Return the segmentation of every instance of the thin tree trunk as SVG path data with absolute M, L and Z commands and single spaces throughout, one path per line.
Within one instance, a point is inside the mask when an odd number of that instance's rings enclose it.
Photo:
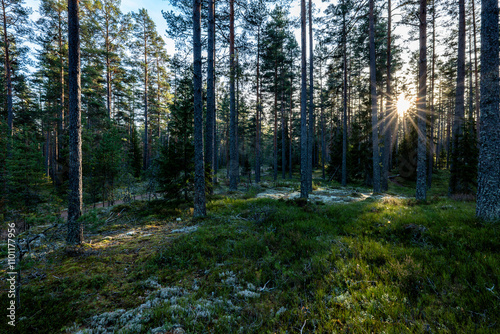
M 78 220 L 82 213 L 82 155 L 81 122 L 81 94 L 80 77 L 81 73 L 80 68 L 80 35 L 79 12 L 79 0 L 68 0 L 68 40 L 69 70 L 68 74 L 69 80 L 69 116 L 70 120 L 69 129 L 69 185 L 68 208 L 68 231 L 66 240 L 68 244 L 81 244 L 83 240 L 83 224 Z
M 5 69 L 6 90 L 7 112 L 7 122 L 9 130 L 9 139 L 7 147 L 8 149 L 8 153 L 10 156 L 11 140 L 13 133 L 13 105 L 12 86 L 11 71 L 12 73 L 11 65 L 9 43 L 7 28 L 7 18 L 5 1 L 2 1 L 3 24 L 4 50 Z
M 235 98 L 235 67 L 234 28 L 234 0 L 230 0 L 230 125 L 229 123 L 230 130 L 229 139 L 230 145 L 229 149 L 230 151 L 229 156 L 229 178 L 230 182 L 229 189 L 233 191 L 237 190 L 238 178 L 237 142 L 237 128 Z
M 274 76 L 274 120 L 273 143 L 273 179 L 276 183 L 278 171 L 278 163 L 277 142 L 277 124 L 278 124 L 277 120 L 278 98 L 278 83 L 277 66 L 277 62 L 275 59 Z
M 427 181 L 426 174 L 427 169 L 426 168 L 426 145 L 427 137 L 426 133 L 427 113 L 426 109 L 427 79 L 427 68 L 426 49 L 427 40 L 426 36 L 427 18 L 427 0 L 420 0 L 419 17 L 420 22 L 419 27 L 419 44 L 420 48 L 419 61 L 419 83 L 418 87 L 417 116 L 418 139 L 417 156 L 417 173 L 416 196 L 416 200 L 425 200 L 427 191 L 426 186 Z
M 370 69 L 370 87 L 371 103 L 372 125 L 372 146 L 373 150 L 372 154 L 373 160 L 373 193 L 380 193 L 381 188 L 380 183 L 380 157 L 378 141 L 378 127 L 377 104 L 376 79 L 376 70 L 375 47 L 374 14 L 374 0 L 369 0 L 369 47 Z
M 431 75 L 431 85 L 430 118 L 430 125 L 429 148 L 429 152 L 427 164 L 428 168 L 427 173 L 427 188 L 430 189 L 432 185 L 432 179 L 434 156 L 435 151 L 434 140 L 434 120 L 435 116 L 434 103 L 435 77 L 436 49 L 436 38 L 435 27 L 436 15 L 435 0 L 433 1 L 432 22 L 432 52 Z
M 108 19 L 106 16 L 106 31 L 105 36 L 106 58 L 106 78 L 107 108 L 108 118 L 111 119 L 111 77 L 110 60 L 109 55 L 110 51 L 109 40 L 109 28 Z
M 261 169 L 260 162 L 260 113 L 261 109 L 260 88 L 260 25 L 257 31 L 257 67 L 256 72 L 257 70 L 256 77 L 256 142 L 255 165 L 255 182 L 258 183 L 260 182 L 260 167 Z
M 459 0 L 459 21 L 458 44 L 457 71 L 457 79 L 455 105 L 455 112 L 453 125 L 452 154 L 450 173 L 449 194 L 455 194 L 463 191 L 463 180 L 459 179 L 457 168 L 458 154 L 457 150 L 459 142 L 459 138 L 462 134 L 465 109 L 464 102 L 465 98 L 465 0 Z
M 308 146 L 307 115 L 307 80 L 306 57 L 306 15 L 305 0 L 301 0 L 301 153 L 301 171 L 300 169 L 301 176 L 300 197 L 308 199 L 308 163 L 307 150 Z
M 314 64 L 313 41 L 312 16 L 312 0 L 309 0 L 309 66 L 309 114 L 308 137 L 308 192 L 312 192 L 313 155 L 314 133 L 314 89 L 313 72 Z
M 195 163 L 194 200 L 194 217 L 206 216 L 205 181 L 205 173 L 203 155 L 203 112 L 202 89 L 202 84 L 201 35 L 201 0 L 193 0 L 193 61 L 194 75 L 193 79 L 194 97 L 194 143 L 195 155 L 194 159 Z
M 215 79 L 214 72 L 215 38 L 214 0 L 208 0 L 208 30 L 207 65 L 207 101 L 206 124 L 205 156 L 205 168 L 209 171 L 208 175 L 209 193 L 213 195 L 213 185 L 212 187 L 213 180 L 214 158 L 215 116 Z
M 292 179 L 293 168 L 292 161 L 292 155 L 293 133 L 293 124 L 292 126 L 293 118 L 293 74 L 290 78 L 290 99 L 289 120 L 289 127 L 288 125 L 289 141 L 289 179 Z M 293 72 L 291 69 L 291 73 Z
M 144 32 L 144 64 L 145 62 L 144 73 L 144 146 L 143 165 L 143 169 L 146 170 L 149 166 L 149 149 L 148 126 L 148 67 L 147 46 L 147 41 L 146 32 Z
M 476 130 L 478 141 L 480 134 L 479 128 L 480 120 L 479 122 L 480 108 L 480 102 L 479 85 L 478 68 L 477 41 L 477 37 L 475 9 L 475 1 L 471 1 L 472 9 L 473 36 L 474 42 L 474 65 L 475 87 L 475 106 L 476 126 Z
M 325 131 L 325 127 L 324 104 L 324 98 L 322 81 L 323 77 L 322 68 L 322 59 L 319 63 L 320 67 L 319 72 L 320 70 L 320 110 L 321 132 L 321 151 L 322 159 L 321 157 L 322 179 L 325 180 L 326 178 L 325 170 L 326 154 L 326 150 Z
M 281 151 L 282 162 L 281 167 L 282 165 L 282 179 L 286 179 L 286 145 L 285 124 L 285 118 L 284 113 L 285 115 L 284 104 L 284 88 L 282 87 L 281 108 L 281 135 L 282 133 L 281 147 L 282 153 Z
M 387 74 L 386 91 L 387 95 L 384 131 L 383 167 L 383 174 L 381 178 L 381 191 L 388 191 L 388 179 L 390 167 L 390 158 L 392 151 L 392 133 L 394 118 L 394 113 L 392 99 L 392 56 L 391 52 L 392 42 L 392 15 L 391 0 L 388 0 L 388 15 L 387 38 Z
M 499 51 L 498 0 L 482 0 L 481 25 L 481 71 L 480 132 L 478 178 L 478 184 L 476 214 L 478 218 L 488 221 L 500 220 L 500 122 L 499 105 L 500 101 L 499 72 Z
M 347 42 L 346 17 L 345 9 L 343 13 L 342 26 L 342 36 L 343 58 L 343 130 L 342 153 L 342 173 L 341 182 L 342 186 L 347 186 L 347 88 Z M 344 1 L 341 2 L 344 4 Z
M 57 183 L 58 185 L 62 184 L 62 173 L 60 161 L 60 154 L 62 151 L 63 136 L 64 122 L 64 113 L 65 93 L 64 70 L 63 47 L 62 39 L 63 39 L 61 23 L 62 21 L 61 15 L 59 13 L 58 40 L 59 51 L 60 69 L 60 100 L 58 120 L 57 135 L 56 167 L 58 172 Z

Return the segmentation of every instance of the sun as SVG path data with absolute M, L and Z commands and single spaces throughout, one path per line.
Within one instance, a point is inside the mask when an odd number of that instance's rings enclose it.
M 405 98 L 405 97 L 402 93 L 398 98 L 396 105 L 397 111 L 399 116 L 402 117 L 404 116 L 411 106 L 411 102 Z

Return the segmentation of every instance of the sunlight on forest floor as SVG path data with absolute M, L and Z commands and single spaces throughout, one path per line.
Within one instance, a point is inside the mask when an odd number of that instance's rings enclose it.
M 344 189 L 336 189 L 325 187 L 320 187 L 309 194 L 309 200 L 325 204 L 342 203 L 347 203 L 361 201 L 365 200 L 369 198 L 376 200 L 387 198 L 392 198 L 403 199 L 406 197 L 389 195 L 383 194 L 375 195 L 369 192 L 343 188 Z M 268 189 L 256 195 L 256 198 L 286 199 L 296 199 L 300 197 L 300 191 L 296 191 L 291 188 L 279 188 L 275 189 Z

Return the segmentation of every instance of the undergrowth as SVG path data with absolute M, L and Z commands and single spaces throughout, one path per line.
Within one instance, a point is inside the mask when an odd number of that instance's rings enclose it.
M 143 312 L 137 326 L 115 332 L 170 333 L 180 327 L 187 333 L 419 333 L 428 332 L 451 333 L 495 333 L 500 331 L 500 241 L 498 224 L 482 224 L 474 218 L 474 203 L 454 201 L 437 197 L 424 203 L 390 197 L 375 201 L 371 199 L 350 204 L 320 205 L 294 200 L 255 199 L 258 188 L 253 187 L 242 198 L 215 196 L 208 204 L 208 217 L 192 220 L 190 203 L 160 201 L 152 203 L 141 202 L 114 207 L 113 211 L 125 218 L 110 220 L 108 215 L 88 214 L 87 219 L 92 241 L 76 251 L 61 248 L 49 254 L 41 261 L 26 261 L 23 265 L 23 306 L 16 329 L 20 333 L 76 332 L 91 327 L 93 316 L 120 309 L 131 310 L 151 300 L 151 306 Z M 5 310 L 7 298 L 2 294 L 0 307 Z M 6 329 L 4 320 L 0 331 Z

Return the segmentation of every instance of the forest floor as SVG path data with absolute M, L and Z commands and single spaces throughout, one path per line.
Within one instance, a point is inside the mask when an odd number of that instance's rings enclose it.
M 437 175 L 427 203 L 412 200 L 413 184 L 400 179 L 387 193 L 374 195 L 362 186 L 341 187 L 335 183 L 316 182 L 310 201 L 298 199 L 299 182 L 290 180 L 275 182 L 267 180 L 258 185 L 244 185 L 235 193 L 220 184 L 207 203 L 208 215 L 202 219 L 192 218 L 192 203 L 179 200 L 141 200 L 88 210 L 83 217 L 85 241 L 82 247 L 68 247 L 64 245 L 65 224 L 40 224 L 23 233 L 24 243 L 36 236 L 21 263 L 21 305 L 15 329 L 8 327 L 5 320 L 0 323 L 0 332 L 11 333 L 363 333 L 498 333 L 500 329 L 500 225 L 477 222 L 474 216 L 475 203 L 452 200 L 446 197 L 446 175 Z M 2 279 L 0 308 L 6 310 L 8 301 Z M 2 261 L 2 275 L 6 277 L 6 263 Z M 7 250 L 2 246 L 1 258 L 6 258 Z

